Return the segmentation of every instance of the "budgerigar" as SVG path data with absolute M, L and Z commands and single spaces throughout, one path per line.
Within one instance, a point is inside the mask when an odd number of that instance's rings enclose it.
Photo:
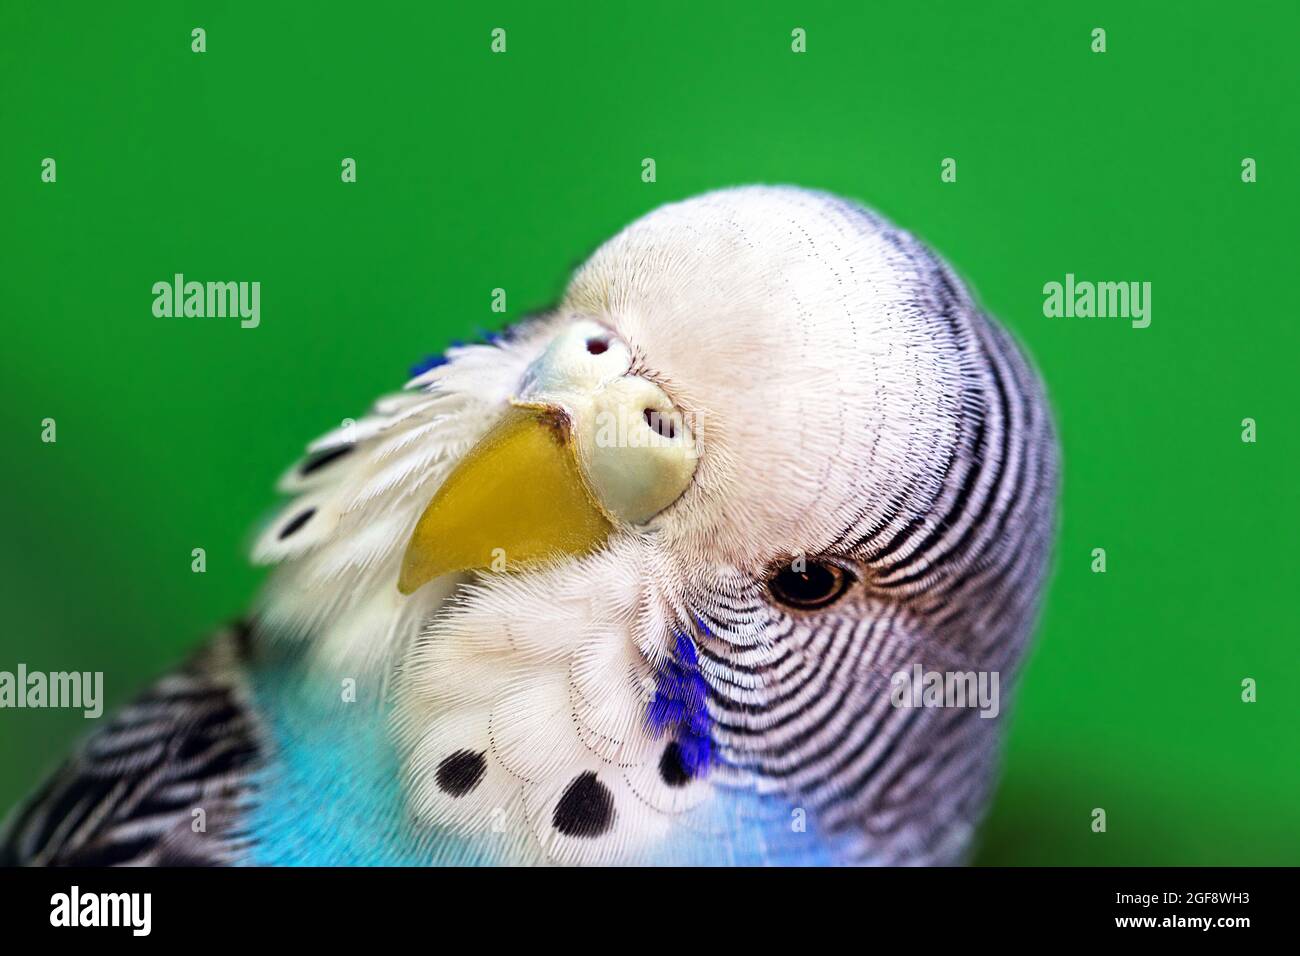
M 445 864 L 945 864 L 966 861 L 993 783 L 1010 687 L 1033 627 L 1055 527 L 1056 441 L 1040 383 L 1012 340 L 980 310 L 955 274 L 913 237 L 852 202 L 795 187 L 743 187 L 660 207 L 610 239 L 576 272 L 559 306 L 487 343 L 456 347 L 364 417 L 320 438 L 281 481 L 288 503 L 253 545 L 254 560 L 276 566 L 251 613 L 110 721 L 10 820 L 0 857 L 14 863 Z M 899 673 L 1000 674 L 1000 712 L 897 695 Z

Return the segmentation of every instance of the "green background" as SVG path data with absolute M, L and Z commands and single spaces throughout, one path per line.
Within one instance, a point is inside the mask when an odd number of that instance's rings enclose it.
M 179 3 L 117 7 L 9 2 L 0 10 L 0 292 L 5 348 L 0 352 L 2 669 L 105 670 L 108 702 L 117 703 L 247 604 L 260 578 L 243 557 L 251 529 L 273 506 L 272 483 L 307 441 L 401 384 L 412 361 L 556 299 L 572 267 L 617 228 L 661 203 L 730 184 L 785 181 L 858 197 L 934 244 L 1031 350 L 1051 391 L 1064 446 L 1064 494 L 1056 571 L 1010 733 L 1006 772 L 979 857 L 983 863 L 1274 864 L 1300 862 L 1300 657 L 1294 616 L 1297 504 L 1295 248 L 1299 152 L 1295 3 L 1222 4 L 735 4 L 495 5 L 485 14 L 436 5 Z M 0 810 L 11 805 L 88 725 L 74 712 L 0 711 Z M 243 331 L 235 320 L 153 318 L 151 286 L 179 271 L 194 279 L 261 281 L 262 327 Z M 1042 286 L 1069 271 L 1084 279 L 1153 282 L 1151 328 L 1135 331 L 1123 320 L 1045 319 Z M 492 288 L 508 290 L 509 316 L 489 311 Z M 508 53 L 489 52 L 490 29 L 508 29 Z M 340 183 L 341 158 L 357 159 L 358 183 Z M 190 573 L 193 547 L 207 548 L 208 573 Z M 1090 573 L 1094 547 L 1108 549 L 1108 573 Z M 1258 680 L 1258 703 L 1240 702 L 1242 678 Z M 958 159 L 958 182 L 940 182 L 942 158 Z M 792 28 L 807 29 L 808 53 L 790 52 Z M 39 181 L 45 156 L 58 160 L 57 184 Z M 1244 156 L 1258 160 L 1258 183 L 1240 181 Z M 1241 442 L 1242 418 L 1258 420 L 1258 443 Z M 39 441 L 44 417 L 57 419 L 57 444 Z M 1108 833 L 1090 831 L 1092 808 L 1107 810 Z M 190 52 L 194 26 L 207 29 L 207 53 Z M 1107 29 L 1108 52 L 1089 51 L 1095 26 Z M 656 158 L 658 182 L 641 182 L 642 158 Z

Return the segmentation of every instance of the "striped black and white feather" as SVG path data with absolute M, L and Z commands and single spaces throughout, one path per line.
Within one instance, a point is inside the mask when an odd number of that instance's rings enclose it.
M 255 796 L 253 778 L 266 753 L 266 741 L 248 697 L 244 668 L 249 650 L 249 630 L 241 625 L 217 635 L 188 664 L 157 682 L 86 741 L 59 771 L 7 823 L 0 844 L 0 866 L 117 866 L 144 865 L 175 866 L 231 864 L 243 858 L 251 842 L 242 817 Z

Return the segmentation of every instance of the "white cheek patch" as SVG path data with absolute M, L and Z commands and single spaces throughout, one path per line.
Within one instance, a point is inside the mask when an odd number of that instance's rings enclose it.
M 684 814 L 698 806 L 712 795 L 713 789 L 706 776 L 692 776 L 681 769 L 673 750 L 677 745 L 672 741 L 660 740 L 659 758 L 624 770 L 624 781 L 638 800 L 657 813 L 672 815 Z M 689 828 L 693 822 L 689 818 L 681 820 L 681 824 Z
M 577 772 L 566 779 L 555 779 L 528 790 L 525 803 L 532 834 L 550 861 L 560 864 L 636 864 L 638 854 L 667 836 L 671 821 L 666 815 L 652 812 L 638 801 L 617 770 L 593 763 L 571 767 Z
M 395 733 L 402 748 L 408 801 L 414 816 L 428 831 L 436 863 L 447 834 L 491 841 L 500 862 L 527 862 L 633 864 L 646 859 L 685 813 L 714 792 L 707 776 L 687 773 L 668 733 L 656 739 L 647 725 L 647 708 L 654 686 L 652 666 L 634 637 L 632 622 L 645 623 L 645 596 L 638 591 L 637 548 L 614 542 L 607 550 L 577 562 L 518 576 L 488 577 L 465 593 L 461 606 L 442 612 L 407 656 L 396 695 Z
M 523 785 L 495 761 L 488 760 L 487 711 L 466 711 L 454 718 L 439 731 L 431 730 L 417 745 L 408 764 L 413 776 L 406 783 L 413 815 L 439 829 L 484 843 L 486 850 L 508 858 L 527 859 L 528 854 L 539 855 L 536 847 L 526 838 L 528 830 L 523 815 Z
M 644 705 L 637 707 L 634 701 L 644 701 L 644 689 L 649 683 L 644 676 L 647 672 L 643 659 L 629 643 L 626 633 L 614 633 L 585 643 L 574 653 L 569 663 L 569 698 L 577 732 L 588 748 L 605 761 L 617 764 L 635 757 L 636 744 L 645 737 Z
M 572 760 L 575 750 L 572 729 L 573 716 L 566 685 L 556 678 L 557 672 L 539 671 L 536 675 L 504 686 L 493 701 L 490 728 L 493 756 L 512 774 L 528 784 L 538 783 L 562 773 Z

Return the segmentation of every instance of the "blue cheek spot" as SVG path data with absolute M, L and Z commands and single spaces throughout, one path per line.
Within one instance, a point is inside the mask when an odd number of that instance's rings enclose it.
M 711 721 L 707 708 L 707 684 L 699 672 L 697 652 L 688 634 L 676 633 L 673 654 L 662 662 L 655 672 L 655 692 L 647 707 L 646 720 L 649 731 L 656 739 L 670 732 L 678 744 L 683 768 L 692 777 L 703 776 L 713 760 L 713 744 L 711 736 Z M 698 626 L 704 634 L 708 634 L 707 626 L 697 619 Z
M 409 374 L 410 378 L 415 378 L 434 368 L 438 367 L 447 363 L 448 359 L 445 355 L 431 355 L 410 367 Z
M 449 361 L 446 354 L 437 354 L 428 356 L 410 367 L 410 377 L 415 378 L 435 368 L 442 366 Z M 478 328 L 476 341 L 490 345 L 494 345 L 510 341 L 514 327 L 508 327 L 498 332 Z M 452 340 L 449 344 L 448 349 L 463 347 L 465 342 L 461 340 Z

